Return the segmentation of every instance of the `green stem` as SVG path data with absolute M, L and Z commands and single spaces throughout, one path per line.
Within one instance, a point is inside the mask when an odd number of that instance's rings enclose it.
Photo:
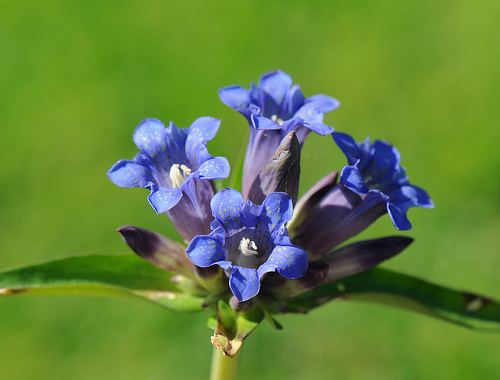
M 236 379 L 236 374 L 238 365 L 238 361 L 239 355 L 231 358 L 223 354 L 222 350 L 218 350 L 214 348 L 213 352 L 212 361 L 210 380 L 232 380 Z

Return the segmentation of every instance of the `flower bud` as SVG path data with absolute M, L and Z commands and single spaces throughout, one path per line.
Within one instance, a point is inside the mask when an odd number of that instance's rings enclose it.
M 375 194 L 359 195 L 351 191 L 342 185 L 333 186 L 336 176 L 332 173 L 315 185 L 298 203 L 297 212 L 289 226 L 289 231 L 293 242 L 307 250 L 312 260 L 320 258 L 336 246 L 364 230 L 386 212 L 386 206 L 382 199 Z
M 188 278 L 194 279 L 194 266 L 186 255 L 184 247 L 180 244 L 167 238 L 162 235 L 139 227 L 131 226 L 124 226 L 117 229 L 129 247 L 139 256 L 150 262 L 156 266 L 167 271 L 177 272 Z
M 274 294 L 283 297 L 292 297 L 303 293 L 322 284 L 332 282 L 364 272 L 375 267 L 384 261 L 389 259 L 400 253 L 413 242 L 413 239 L 406 237 L 386 237 L 384 238 L 376 239 L 357 242 L 343 247 L 328 254 L 321 259 L 321 261 L 311 262 L 305 276 L 300 279 L 293 281 L 288 281 L 273 289 Z
M 298 140 L 294 132 L 290 132 L 284 137 L 272 158 L 260 172 L 251 187 L 247 197 L 255 203 L 261 204 L 267 195 L 273 192 L 283 192 L 288 193 L 291 197 L 294 204 L 297 201 L 300 175 L 300 148 Z

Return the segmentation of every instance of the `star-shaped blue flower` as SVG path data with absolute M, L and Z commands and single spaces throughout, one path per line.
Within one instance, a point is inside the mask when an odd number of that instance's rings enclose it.
M 243 192 L 247 196 L 248 191 L 259 172 L 269 161 L 285 135 L 292 131 L 296 133 L 300 147 L 311 130 L 324 136 L 333 133 L 333 128 L 323 123 L 325 113 L 335 110 L 340 104 L 337 100 L 325 95 L 315 95 L 305 99 L 299 85 L 293 85 L 291 76 L 279 70 L 265 74 L 261 77 L 258 85 L 251 84 L 250 90 L 236 85 L 226 87 L 219 90 L 219 96 L 222 102 L 245 116 L 252 127 L 245 162 L 245 170 Z
M 340 104 L 337 100 L 325 95 L 317 95 L 307 98 L 303 95 L 299 85 L 292 85 L 292 78 L 283 71 L 278 70 L 262 75 L 258 86 L 252 84 L 249 90 L 235 85 L 226 87 L 219 90 L 219 95 L 222 102 L 241 113 L 249 120 L 254 128 L 266 130 L 281 130 L 284 135 L 301 127 L 308 129 L 323 135 L 332 133 L 333 129 L 323 123 L 324 114 L 337 108 Z
M 121 187 L 138 187 L 147 188 L 151 190 L 148 200 L 157 213 L 164 213 L 177 205 L 184 193 L 188 192 L 190 181 L 197 179 L 208 180 L 222 179 L 228 177 L 230 169 L 227 159 L 222 157 L 212 157 L 208 152 L 206 145 L 216 134 L 220 125 L 220 121 L 210 117 L 201 117 L 193 122 L 189 128 L 181 129 L 171 122 L 167 129 L 160 120 L 149 118 L 141 122 L 135 131 L 133 139 L 140 151 L 133 160 L 120 160 L 109 170 L 108 175 L 113 183 Z
M 388 212 L 395 227 L 401 230 L 407 230 L 411 228 L 411 224 L 407 217 L 407 210 L 412 207 L 434 208 L 433 203 L 426 191 L 409 183 L 405 170 L 400 164 L 400 153 L 396 148 L 385 142 L 378 140 L 371 144 L 369 139 L 358 143 L 350 135 L 334 132 L 333 139 L 347 157 L 349 165 L 344 167 L 341 174 L 340 183 L 352 191 L 360 195 L 371 194 L 377 195 L 380 199 L 386 203 Z
M 259 293 L 261 280 L 266 273 L 277 271 L 281 275 L 289 279 L 297 279 L 304 275 L 308 266 L 308 257 L 305 251 L 291 243 L 285 225 L 292 217 L 292 203 L 290 197 L 285 193 L 272 193 L 267 196 L 262 205 L 256 205 L 249 201 L 245 201 L 240 193 L 231 189 L 226 189 L 217 193 L 211 201 L 211 209 L 215 219 L 212 223 L 212 230 L 210 234 L 202 236 L 196 236 L 191 242 L 186 251 L 193 263 L 200 267 L 207 267 L 217 265 L 224 269 L 229 278 L 229 285 L 232 292 L 240 302 L 248 300 L 254 297 Z
M 112 182 L 121 187 L 140 187 L 149 189 L 150 193 L 148 197 L 149 202 L 157 213 L 163 213 L 167 212 L 181 234 L 188 240 L 197 234 L 210 232 L 210 222 L 212 218 L 209 205 L 210 200 L 214 194 L 214 188 L 210 180 L 222 179 L 228 177 L 230 169 L 227 159 L 222 157 L 213 157 L 209 154 L 206 145 L 217 133 L 220 123 L 218 119 L 207 117 L 201 117 L 194 121 L 189 128 L 181 129 L 171 122 L 167 129 L 160 120 L 154 119 L 146 119 L 138 125 L 133 136 L 134 141 L 140 151 L 133 160 L 120 160 L 109 170 L 108 175 Z

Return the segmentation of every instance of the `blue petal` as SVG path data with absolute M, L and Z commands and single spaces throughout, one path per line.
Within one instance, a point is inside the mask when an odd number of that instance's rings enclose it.
M 297 135 L 297 130 L 305 124 L 303 120 L 299 118 L 296 117 L 292 117 L 292 118 L 285 121 L 284 122 L 281 126 L 282 132 L 283 130 L 283 135 L 286 135 L 288 133 L 294 131 Z
M 388 203 L 387 206 L 387 210 L 392 221 L 395 227 L 400 230 L 408 230 L 412 228 L 411 224 L 406 214 L 406 210 L 402 209 L 401 209 L 394 204 L 392 203 Z
M 180 189 L 174 188 L 166 188 L 162 187 L 154 190 L 148 197 L 148 200 L 157 213 L 160 214 L 165 212 L 176 206 L 182 197 L 182 193 Z
M 409 186 L 402 186 L 401 191 L 409 198 L 414 200 L 416 206 L 426 208 L 434 208 L 435 206 L 432 200 L 426 191 L 418 186 L 411 185 Z
M 253 227 L 257 224 L 257 220 L 259 219 L 262 214 L 263 206 L 255 204 L 249 200 L 244 203 L 241 209 L 241 216 L 242 226 L 249 228 Z
M 108 176 L 115 185 L 122 187 L 148 187 L 152 184 L 153 180 L 150 169 L 145 166 L 132 161 L 124 160 L 119 160 L 108 172 Z
M 268 117 L 275 115 L 281 114 L 281 104 L 277 103 L 275 99 L 272 95 L 268 93 L 261 87 L 256 86 L 252 83 L 249 93 L 250 97 L 249 114 L 260 115 Z
M 153 118 L 148 118 L 141 122 L 134 132 L 133 139 L 134 142 L 139 149 L 145 152 L 153 158 L 166 148 L 166 131 L 165 127 L 161 121 Z
M 190 134 L 194 132 L 195 134 L 199 136 L 205 141 L 209 141 L 213 139 L 217 133 L 220 127 L 220 120 L 212 117 L 204 116 L 206 117 L 201 117 L 197 119 L 193 122 L 189 128 Z
M 387 186 L 392 184 L 396 178 L 400 178 L 402 173 L 404 178 L 406 177 L 400 165 L 400 152 L 392 145 L 377 139 L 372 146 L 371 150 L 373 157 L 369 165 L 367 165 L 365 169 L 368 173 L 379 186 Z
M 268 224 L 268 228 L 271 236 L 275 237 L 277 233 L 281 231 L 286 223 L 291 219 L 293 212 L 292 198 L 288 194 L 279 192 L 275 192 L 268 195 L 264 200 L 263 205 L 265 209 L 265 215 L 268 217 L 266 221 Z
M 352 191 L 359 194 L 366 194 L 369 190 L 365 183 L 363 178 L 361 174 L 356 166 L 345 166 L 342 171 L 340 179 L 340 183 Z
M 358 160 L 362 158 L 362 153 L 354 139 L 348 134 L 338 132 L 334 132 L 332 136 L 335 142 L 346 156 L 348 160 L 349 165 L 354 165 Z
M 327 95 L 319 94 L 310 97 L 305 100 L 309 104 L 314 104 L 314 106 L 318 112 L 325 113 L 332 111 L 336 109 L 340 106 L 340 102 L 336 99 Z
M 223 88 L 218 91 L 220 99 L 223 103 L 232 108 L 238 111 L 246 114 L 248 111 L 248 107 L 250 102 L 250 98 L 249 91 L 239 86 L 228 86 Z
M 210 117 L 201 117 L 193 122 L 189 128 L 189 130 L 185 145 L 185 152 L 189 162 L 194 170 L 202 164 L 205 161 L 212 158 L 206 147 L 208 141 L 214 138 L 220 126 L 220 120 Z
M 399 188 L 390 194 L 390 198 L 393 203 L 397 204 L 399 208 L 403 209 L 407 209 L 411 207 L 433 208 L 434 204 L 426 191 L 416 186 L 410 185 L 404 185 Z
M 187 247 L 186 252 L 191 261 L 197 266 L 202 267 L 208 267 L 220 261 L 226 260 L 226 254 L 225 254 L 223 233 L 220 229 L 211 232 L 209 235 L 198 236 L 194 237 Z
M 225 189 L 220 191 L 214 196 L 210 202 L 213 216 L 219 220 L 225 229 L 236 228 L 240 225 L 240 211 L 244 203 L 243 196 L 238 191 L 231 189 Z
M 250 268 L 245 268 L 237 266 L 233 266 L 229 281 L 229 285 L 232 292 L 238 300 L 240 302 L 246 301 L 254 297 L 259 293 L 260 287 L 260 281 L 256 269 Z
M 198 169 L 198 173 L 201 179 L 213 180 L 216 179 L 223 179 L 228 177 L 230 172 L 230 166 L 228 160 L 224 157 L 215 157 L 215 158 L 204 161 Z
M 292 85 L 292 80 L 290 76 L 282 71 L 278 70 L 264 75 L 260 78 L 260 88 L 264 90 L 278 105 L 283 103 L 286 95 Z
M 340 104 L 337 100 L 328 96 L 324 95 L 317 95 L 307 99 L 305 104 L 296 112 L 295 117 L 299 117 L 308 123 L 322 123 L 323 119 L 325 113 L 329 112 L 337 108 Z
M 261 130 L 277 130 L 282 128 L 280 125 L 270 119 L 266 117 L 261 116 L 257 116 L 252 114 L 251 116 L 251 120 L 252 124 L 256 129 Z
M 281 275 L 289 279 L 297 279 L 303 277 L 307 270 L 308 266 L 308 254 L 302 249 L 295 246 L 282 246 L 278 245 L 273 250 L 267 261 L 258 268 L 258 274 L 260 279 L 266 273 L 276 271 Z
M 169 126 L 166 130 L 166 139 L 165 154 L 161 155 L 157 162 L 159 166 L 165 165 L 166 162 L 168 162 L 168 167 L 175 163 L 187 163 L 187 158 L 185 148 L 187 137 L 189 132 L 189 128 L 180 128 L 176 126 L 173 122 L 169 122 Z
M 325 124 L 321 123 L 306 123 L 304 126 L 313 131 L 319 134 L 324 136 L 333 133 L 334 129 L 331 127 Z
M 301 90 L 299 85 L 294 85 L 286 95 L 284 102 L 282 107 L 286 114 L 287 114 L 285 118 L 288 119 L 292 117 L 296 113 L 299 108 L 303 106 L 305 102 L 305 98 Z

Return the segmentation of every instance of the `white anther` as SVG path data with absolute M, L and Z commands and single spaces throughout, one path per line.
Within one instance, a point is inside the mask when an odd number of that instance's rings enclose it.
M 192 173 L 191 169 L 185 165 L 183 165 L 175 164 L 171 166 L 169 173 L 170 178 L 172 187 L 176 188 L 180 188 L 185 181 L 188 176 Z
M 278 124 L 280 126 L 282 126 L 284 124 L 284 120 L 280 118 L 276 115 L 272 115 L 271 118 L 271 120 Z
M 192 170 L 188 167 L 186 165 L 182 164 L 183 165 L 180 165 L 181 170 L 183 171 L 183 176 L 185 177 L 189 176 L 192 172 Z
M 248 238 L 242 238 L 239 244 L 239 251 L 245 256 L 259 255 L 258 254 L 257 247 L 254 241 L 253 241 Z

